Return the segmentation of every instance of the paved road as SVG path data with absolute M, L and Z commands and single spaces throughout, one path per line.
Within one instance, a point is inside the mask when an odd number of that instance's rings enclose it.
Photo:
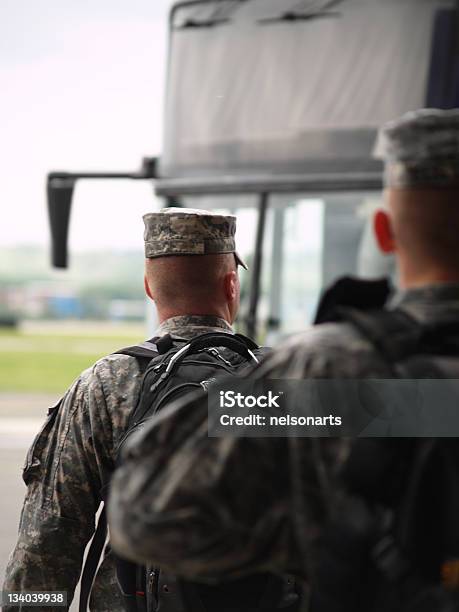
M 22 467 L 27 449 L 42 424 L 46 414 L 47 407 L 52 405 L 58 397 L 48 395 L 0 394 L 0 515 L 1 519 L 0 524 L 0 584 L 2 583 L 5 569 L 10 551 L 14 547 L 21 506 L 25 492 L 25 486 L 22 481 L 21 476 Z M 71 608 L 71 612 L 76 612 L 77 608 L 75 602 Z

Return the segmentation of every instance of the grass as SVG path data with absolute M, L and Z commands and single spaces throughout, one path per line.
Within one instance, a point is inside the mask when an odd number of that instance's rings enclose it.
M 100 358 L 124 346 L 135 344 L 144 338 L 145 332 L 140 325 L 119 327 L 106 325 L 96 326 L 80 326 L 76 324 L 71 327 L 67 326 L 32 326 L 17 330 L 0 330 L 0 392 L 63 392 L 81 372 Z

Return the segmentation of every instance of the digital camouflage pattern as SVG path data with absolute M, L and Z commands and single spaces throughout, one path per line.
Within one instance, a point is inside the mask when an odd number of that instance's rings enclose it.
M 200 394 L 165 409 L 156 423 L 152 422 L 127 445 L 122 467 L 114 474 L 109 505 L 109 519 L 113 545 L 122 554 L 136 560 L 167 568 L 186 577 L 213 580 L 264 570 L 291 573 L 304 580 L 311 576 L 320 529 L 329 514 L 337 471 L 347 457 L 350 442 L 334 438 L 214 438 L 207 435 L 207 399 Z M 270 354 L 251 374 L 254 378 L 392 378 L 392 370 L 369 342 L 347 323 L 331 323 L 317 326 L 290 340 Z M 421 322 L 439 323 L 459 317 L 459 285 L 444 285 L 412 290 L 396 295 L 390 306 L 402 309 Z
M 443 187 L 452 185 L 459 186 L 459 109 L 448 110 L 423 109 L 408 113 L 399 119 L 388 123 L 380 130 L 375 152 L 376 157 L 385 160 L 386 166 L 385 184 L 389 187 L 397 188 L 420 187 Z
M 169 318 L 158 327 L 155 333 L 156 336 L 161 336 L 169 333 L 173 336 L 188 339 L 210 331 L 233 333 L 232 327 L 224 320 L 214 316 L 208 315 L 202 315 L 198 316 L 178 316 Z
M 145 226 L 144 238 L 145 244 L 145 258 L 153 258 L 169 255 L 200 255 L 226 253 L 235 253 L 237 262 L 247 269 L 246 265 L 236 252 L 235 234 L 236 230 L 236 217 L 231 215 L 217 215 L 204 210 L 181 208 L 165 208 L 156 213 L 147 213 L 143 218 Z
M 83 373 L 68 391 L 58 406 L 53 408 L 27 455 L 23 476 L 28 488 L 20 520 L 18 542 L 9 560 L 3 589 L 13 591 L 31 591 L 56 590 L 67 591 L 69 605 L 80 575 L 85 546 L 94 533 L 96 513 L 101 501 L 100 491 L 113 471 L 117 446 L 126 428 L 130 412 L 135 406 L 140 389 L 141 377 L 137 359 L 122 355 L 112 355 L 102 359 Z M 112 557 L 109 550 L 96 577 L 89 609 L 99 612 L 120 612 L 124 609 L 116 579 Z M 171 334 L 187 339 L 208 331 L 233 331 L 224 320 L 210 316 L 181 316 L 169 319 L 160 326 L 155 335 Z M 2 609 L 6 612 L 29 610 L 37 612 L 38 608 L 23 605 L 19 608 L 7 606 Z

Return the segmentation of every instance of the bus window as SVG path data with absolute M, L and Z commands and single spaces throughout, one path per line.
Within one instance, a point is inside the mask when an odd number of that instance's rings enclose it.
M 265 227 L 258 313 L 257 341 L 270 345 L 281 337 L 305 330 L 313 321 L 322 290 L 344 274 L 368 278 L 394 275 L 394 262 L 391 256 L 383 255 L 377 248 L 372 229 L 373 212 L 382 205 L 380 193 L 339 193 L 326 195 L 288 194 L 269 196 Z M 233 214 L 237 216 L 237 246 L 240 254 L 249 266 L 249 270 L 240 269 L 241 289 L 241 306 L 236 325 L 237 331 L 245 332 L 248 310 L 258 218 L 259 199 L 256 195 L 183 197 L 182 202 L 186 207 L 207 209 L 219 214 Z
M 349 275 L 373 278 L 393 274 L 393 257 L 383 255 L 378 251 L 372 232 L 372 218 L 374 210 L 381 205 L 380 194 L 329 194 L 323 197 L 301 196 L 272 196 L 267 219 L 263 258 L 262 287 L 259 306 L 259 318 L 264 328 L 261 335 L 265 342 L 271 343 L 278 337 L 301 331 L 307 328 L 313 320 L 319 298 L 323 289 L 341 276 Z

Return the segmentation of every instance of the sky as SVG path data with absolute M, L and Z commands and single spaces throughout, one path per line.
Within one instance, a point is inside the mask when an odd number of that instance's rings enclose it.
M 159 155 L 161 150 L 167 41 L 168 12 L 173 0 L 0 0 L 0 211 L 0 247 L 34 244 L 50 247 L 45 193 L 46 175 L 51 170 L 81 171 L 134 171 L 139 168 L 142 157 Z M 162 201 L 155 198 L 152 183 L 148 181 L 110 180 L 80 180 L 75 189 L 70 227 L 69 253 L 97 249 L 141 249 L 143 232 L 142 214 L 161 207 Z M 238 243 L 243 251 L 252 250 L 255 220 L 239 222 Z M 320 235 L 318 222 L 305 225 L 304 231 L 308 244 L 314 244 Z
M 167 15 L 171 0 L 0 0 L 0 211 L 0 247 L 25 244 L 49 245 L 49 237 L 45 196 L 46 174 L 52 170 L 78 171 L 83 170 L 134 171 L 139 167 L 143 156 L 156 156 L 160 151 L 167 40 Z M 142 224 L 141 215 L 158 207 L 151 183 L 142 181 L 79 181 L 74 196 L 70 232 L 70 248 L 75 251 L 99 248 L 141 248 Z

